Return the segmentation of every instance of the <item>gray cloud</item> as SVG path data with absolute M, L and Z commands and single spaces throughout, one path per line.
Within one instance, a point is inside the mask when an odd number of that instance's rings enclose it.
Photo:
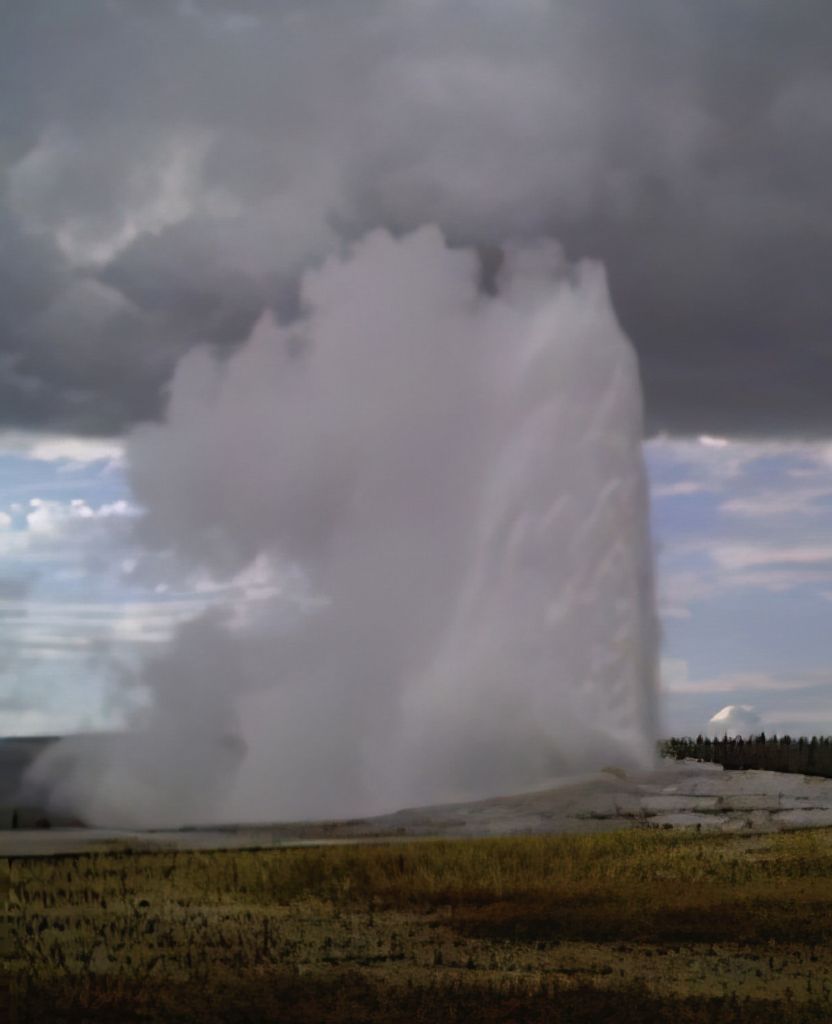
M 6 6 L 0 53 L 0 161 L 0 414 L 6 423 L 95 432 L 114 432 L 159 413 L 166 382 L 182 354 L 201 342 L 231 352 L 267 306 L 291 309 L 300 270 L 378 224 L 399 232 L 437 221 L 451 241 L 493 249 L 509 237 L 558 236 L 572 257 L 590 255 L 606 262 L 616 309 L 640 354 L 652 430 L 829 433 L 831 293 L 821 272 L 832 260 L 832 149 L 830 145 L 832 10 L 821 0 L 793 4 L 666 0 L 560 2 L 357 0 L 348 4 L 183 1 L 176 3 L 18 1 Z
M 0 577 L 0 601 L 19 601 L 24 599 L 27 595 L 31 587 L 31 580 L 23 578 L 4 577 Z M 2 614 L 0 611 L 0 618 Z

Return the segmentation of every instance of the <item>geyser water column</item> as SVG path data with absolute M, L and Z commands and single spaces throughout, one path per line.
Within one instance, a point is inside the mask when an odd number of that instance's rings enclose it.
M 61 781 L 63 798 L 92 820 L 151 823 L 217 818 L 250 820 L 366 814 L 408 804 L 522 789 L 555 775 L 611 763 L 649 763 L 653 753 L 656 642 L 646 488 L 641 451 L 641 402 L 636 359 L 613 314 L 602 268 L 589 262 L 570 267 L 554 243 L 505 250 L 502 269 L 486 294 L 476 253 L 450 248 L 435 227 L 398 238 L 377 231 L 303 277 L 301 315 L 285 326 L 264 315 L 246 344 L 224 362 L 204 351 L 185 356 L 172 383 L 166 422 L 138 430 L 127 447 L 135 499 L 147 510 L 140 529 L 156 565 L 168 558 L 221 581 L 258 577 L 257 600 L 236 603 L 182 629 L 144 673 L 154 703 L 130 744 L 110 755 L 126 762 Z M 219 739 L 239 729 L 249 752 L 231 789 L 218 781 Z M 200 789 L 191 800 L 185 790 L 195 779 Z
M 508 254 L 500 285 L 500 299 L 516 317 L 516 329 L 503 337 L 493 384 L 501 396 L 494 409 L 499 425 L 484 468 L 483 486 L 473 526 L 475 537 L 453 615 L 427 679 L 408 696 L 410 718 L 423 717 L 419 760 L 429 793 L 442 777 L 455 780 L 458 795 L 512 789 L 557 775 L 610 764 L 650 765 L 655 751 L 657 622 L 655 614 L 647 484 L 642 456 L 642 403 L 636 355 L 615 320 L 602 267 L 588 262 L 570 269 L 552 244 Z

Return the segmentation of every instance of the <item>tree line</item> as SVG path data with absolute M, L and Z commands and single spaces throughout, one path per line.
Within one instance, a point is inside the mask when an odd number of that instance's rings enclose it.
M 721 764 L 726 769 L 757 769 L 828 777 L 832 777 L 832 737 L 793 738 L 789 736 L 767 736 L 763 733 L 756 737 L 742 738 L 709 738 L 699 735 L 695 739 L 688 737 L 665 740 L 659 746 L 661 756 L 680 760 L 686 758 Z

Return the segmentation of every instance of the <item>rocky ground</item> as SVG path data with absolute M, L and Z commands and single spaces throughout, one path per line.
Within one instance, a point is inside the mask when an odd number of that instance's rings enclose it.
M 281 845 L 432 836 L 451 837 L 559 833 L 587 833 L 635 827 L 690 828 L 728 832 L 771 832 L 832 825 L 832 780 L 763 771 L 723 771 L 719 765 L 664 761 L 657 770 L 625 772 L 614 767 L 579 778 L 563 779 L 532 792 L 471 802 L 410 809 L 374 818 L 337 821 L 235 826 L 144 832 L 95 829 L 16 830 L 0 832 L 0 856 L 32 855 L 79 851 L 115 842 L 186 849 L 229 848 L 259 848 Z

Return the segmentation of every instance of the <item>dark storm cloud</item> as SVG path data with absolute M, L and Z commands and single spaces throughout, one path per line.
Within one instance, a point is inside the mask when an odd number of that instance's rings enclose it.
M 182 352 L 201 341 L 228 350 L 245 338 L 264 306 L 290 307 L 299 269 L 377 224 L 401 231 L 437 221 L 452 241 L 492 248 L 508 237 L 555 235 L 573 257 L 589 255 L 606 261 L 616 310 L 641 355 L 650 427 L 682 431 L 830 433 L 832 291 L 825 280 L 832 258 L 832 12 L 826 0 L 742 1 L 499 0 L 314 3 L 83 0 L 61 6 L 44 0 L 15 0 L 5 6 L 0 53 L 0 411 L 4 423 L 112 432 L 157 413 L 165 384 Z

